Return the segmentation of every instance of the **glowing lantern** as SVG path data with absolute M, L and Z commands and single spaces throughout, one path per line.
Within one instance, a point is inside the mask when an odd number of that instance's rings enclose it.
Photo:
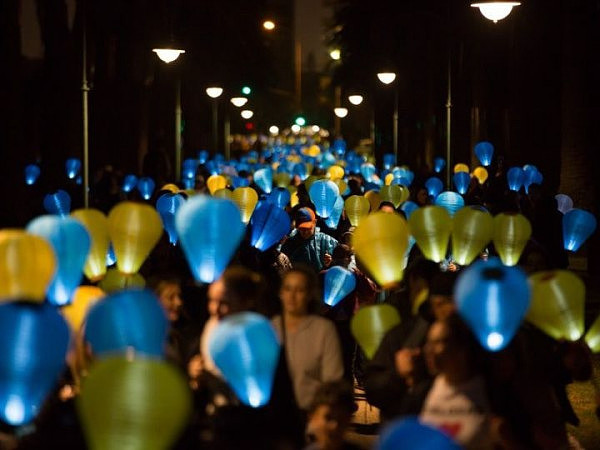
M 342 179 L 337 179 L 333 181 L 337 186 L 340 193 L 340 195 L 345 195 L 349 192 L 347 183 Z
M 112 268 L 107 270 L 106 274 L 103 279 L 99 281 L 98 286 L 107 293 L 111 294 L 112 293 L 124 290 L 144 288 L 146 284 L 145 279 L 139 273 L 127 274 L 122 273 L 116 268 Z
M 62 217 L 69 215 L 71 206 L 71 200 L 70 196 L 65 190 L 59 190 L 54 193 L 48 194 L 44 197 L 43 204 L 46 211 L 50 214 L 58 215 Z
M 597 225 L 597 221 L 594 215 L 585 210 L 574 208 L 564 214 L 562 219 L 563 233 L 563 242 L 565 250 L 576 252 L 580 247 L 591 235 L 595 230 Z
M 65 366 L 65 359 L 69 342 L 69 329 L 55 307 L 47 304 L 36 305 L 17 303 L 0 304 L 0 377 L 0 418 L 6 423 L 17 426 L 31 422 L 40 410 L 44 401 L 56 384 Z
M 291 178 L 290 174 L 285 172 L 280 172 L 282 173 L 276 173 L 273 177 L 273 181 L 276 187 L 285 188 L 291 183 Z
M 415 238 L 417 244 L 426 258 L 436 262 L 440 262 L 446 258 L 448 242 L 452 228 L 452 220 L 448 212 L 440 206 L 425 206 L 414 211 L 408 220 L 411 235 Z
M 592 352 L 596 353 L 600 352 L 600 316 L 598 316 L 589 329 L 585 335 L 584 339 L 587 344 Z
M 141 195 L 144 200 L 148 200 L 151 198 L 155 188 L 155 183 L 153 179 L 149 177 L 143 177 L 138 179 L 137 188 Z
M 470 327 L 483 347 L 491 351 L 499 351 L 506 347 L 512 339 L 529 307 L 530 297 L 530 290 L 526 276 L 519 268 L 504 266 L 499 259 L 494 257 L 486 261 L 478 261 L 462 271 L 458 278 L 454 291 L 454 295 L 458 312 Z
M 75 179 L 79 173 L 79 172 L 81 168 L 81 162 L 79 159 L 75 158 L 70 158 L 66 160 L 65 165 L 65 170 L 68 178 L 71 179 Z
M 308 176 L 309 173 L 305 164 L 301 162 L 294 164 L 293 168 L 292 169 L 292 175 L 297 176 L 302 180 L 305 180 Z
M 531 235 L 532 231 L 531 225 L 529 221 L 525 216 L 515 213 L 501 213 L 494 217 L 494 230 L 493 241 L 495 248 L 504 264 L 508 266 L 513 266 L 517 264 L 522 253 Z
M 327 270 L 324 275 L 324 280 L 323 299 L 324 303 L 332 307 L 336 306 L 339 302 L 353 291 L 356 286 L 356 276 L 349 270 L 339 266 L 334 266 Z
M 239 210 L 232 201 L 199 195 L 190 199 L 178 210 L 175 220 L 175 225 L 185 254 L 192 273 L 197 281 L 211 283 L 220 276 L 227 266 L 244 235 L 245 227 L 241 220 Z
M 46 292 L 48 301 L 52 304 L 60 306 L 70 303 L 72 297 L 83 276 L 82 270 L 89 252 L 91 240 L 86 228 L 74 218 L 53 216 L 40 216 L 29 223 L 27 227 L 28 232 L 46 239 L 52 246 L 56 256 L 57 267 L 56 272 Z
M 457 163 L 454 167 L 454 173 L 463 172 L 469 173 L 470 171 L 468 165 L 467 165 L 463 163 Z
M 383 167 L 388 170 L 392 168 L 396 163 L 396 158 L 394 154 L 392 153 L 387 153 L 383 155 Z
M 28 301 L 43 302 L 49 284 L 55 274 L 57 263 L 55 254 L 51 245 L 46 239 L 26 232 L 22 230 L 5 229 L 0 231 L 0 301 L 24 300 Z
M 242 221 L 245 225 L 249 222 L 253 212 L 258 202 L 258 195 L 254 189 L 249 187 L 241 187 L 234 190 L 232 194 L 232 200 L 236 205 L 240 212 Z
M 267 202 L 271 203 L 282 209 L 284 209 L 290 203 L 291 195 L 290 191 L 285 188 L 281 188 L 277 187 L 267 197 Z
M 208 188 L 211 195 L 213 195 L 217 190 L 226 188 L 227 186 L 227 180 L 224 176 L 220 175 L 211 175 L 207 180 L 206 184 Z
M 333 166 L 329 167 L 328 172 L 329 177 L 332 181 L 336 180 L 341 179 L 344 177 L 344 169 L 338 165 L 331 165 Z
M 483 167 L 479 166 L 480 167 L 476 167 L 473 171 L 473 176 L 478 180 L 479 184 L 484 184 L 487 180 L 489 175 L 487 170 Z
M 352 244 L 357 256 L 377 282 L 385 288 L 391 287 L 401 280 L 403 276 L 403 259 L 408 243 L 408 228 L 405 220 L 399 214 L 389 214 L 381 212 L 375 212 L 362 219 L 352 237 Z
M 218 190 L 214 192 L 213 197 L 226 199 L 231 200 L 232 200 L 232 192 L 230 189 L 224 188 L 222 189 L 218 189 Z
M 332 212 L 336 201 L 339 196 L 339 190 L 336 184 L 328 180 L 318 180 L 313 183 L 309 191 L 309 195 L 311 200 L 315 206 L 317 215 L 323 218 L 327 218 Z
M 377 444 L 376 450 L 395 450 L 403 448 L 414 450 L 459 450 L 463 447 L 459 445 L 450 437 L 442 431 L 434 427 L 421 422 L 416 418 L 404 418 L 392 421 L 384 428 Z
M 525 318 L 548 335 L 557 340 L 565 339 L 575 341 L 583 336 L 584 328 L 585 286 L 582 280 L 571 272 L 564 270 L 538 272 L 528 277 L 532 292 L 530 307 Z
M 369 200 L 363 196 L 353 195 L 346 199 L 345 204 L 345 208 L 346 214 L 352 226 L 358 226 L 363 218 L 367 216 L 369 212 L 370 206 Z
M 428 195 L 434 198 L 442 191 L 443 187 L 443 183 L 439 178 L 435 177 L 430 177 L 425 183 L 425 187 L 428 191 Z
M 25 167 L 24 173 L 25 175 L 25 183 L 28 185 L 34 185 L 37 180 L 38 179 L 41 172 L 40 167 L 36 164 L 30 164 Z
M 360 172 L 365 180 L 369 182 L 370 180 L 371 182 L 373 178 L 376 173 L 376 169 L 374 165 L 370 163 L 363 163 L 360 167 Z
M 391 305 L 385 304 L 379 304 L 360 308 L 353 317 L 350 324 L 352 334 L 369 360 L 373 358 L 383 338 L 388 331 L 395 326 L 400 323 L 400 317 L 397 309 Z
M 138 181 L 138 179 L 135 175 L 131 174 L 127 174 L 124 178 L 121 188 L 123 192 L 128 193 L 132 191 L 137 185 Z
M 172 447 L 183 430 L 191 413 L 191 395 L 185 378 L 176 367 L 162 361 L 150 359 L 129 359 L 121 357 L 111 357 L 99 361 L 93 365 L 88 376 L 83 380 L 81 392 L 77 399 L 77 407 L 86 440 L 90 448 L 103 449 L 158 450 Z
M 271 192 L 273 185 L 273 173 L 271 168 L 263 168 L 258 170 L 254 174 L 254 182 L 264 193 L 268 194 Z
M 87 278 L 94 282 L 102 278 L 106 272 L 106 256 L 108 252 L 109 243 L 108 226 L 108 221 L 105 215 L 101 211 L 94 209 L 79 209 L 71 213 L 71 216 L 80 221 L 86 228 L 91 239 L 91 246 L 83 271 Z
M 455 192 L 450 191 L 446 191 L 439 194 L 435 199 L 434 204 L 442 207 L 449 212 L 450 216 L 454 216 L 455 213 L 464 206 L 464 201 L 463 197 L 459 194 Z
M 83 323 L 87 313 L 94 304 L 106 295 L 102 289 L 94 286 L 79 286 L 75 291 L 71 303 L 62 307 L 60 312 L 70 327 L 72 331 L 77 331 Z
M 400 208 L 404 213 L 407 219 L 409 219 L 411 215 L 415 210 L 419 208 L 419 206 L 415 203 L 411 201 L 407 201 L 402 204 Z
M 454 260 L 459 264 L 464 266 L 470 264 L 483 250 L 491 240 L 493 235 L 494 227 L 493 217 L 488 212 L 484 212 L 476 209 L 467 207 L 460 210 L 456 213 L 453 219 L 452 234 L 452 255 Z
M 374 190 L 370 190 L 365 193 L 364 196 L 369 202 L 370 204 L 370 210 L 371 212 L 375 212 L 377 211 L 382 200 L 381 199 L 379 192 Z
M 194 179 L 196 174 L 197 169 L 199 164 L 199 160 L 189 158 L 184 160 L 182 166 L 182 170 L 181 174 L 183 178 L 190 179 Z
M 160 191 L 164 191 L 169 192 L 175 194 L 179 193 L 180 190 L 178 186 L 172 183 L 167 183 L 160 188 Z
M 573 209 L 573 201 L 568 195 L 562 194 L 558 194 L 554 196 L 557 203 L 557 209 L 563 214 L 564 214 L 570 210 Z
M 169 237 L 169 240 L 172 245 L 176 245 L 178 238 L 174 223 L 174 219 L 176 212 L 180 206 L 184 204 L 185 200 L 183 196 L 179 194 L 173 194 L 167 193 L 160 196 L 156 204 L 156 208 L 159 214 L 163 224 L 163 226 Z
M 444 168 L 446 164 L 445 159 L 444 159 L 440 157 L 436 157 L 434 160 L 434 170 L 436 173 L 440 173 Z
M 148 205 L 131 202 L 121 202 L 112 208 L 108 216 L 108 230 L 117 260 L 117 266 L 120 271 L 126 274 L 132 274 L 137 272 L 151 251 L 158 242 L 162 233 L 162 221 L 156 210 Z
M 250 244 L 259 250 L 264 251 L 270 248 L 281 240 L 290 231 L 291 221 L 289 215 L 282 209 L 271 203 L 259 203 L 250 221 L 251 229 L 251 235 Z
M 329 228 L 336 229 L 339 223 L 344 207 L 344 199 L 338 195 L 333 208 L 329 216 L 325 221 L 325 223 Z
M 168 326 L 168 321 L 165 311 L 157 297 L 149 290 L 132 289 L 107 295 L 101 302 L 97 302 L 88 312 L 85 327 L 85 338 L 91 345 L 93 354 L 98 356 L 129 352 L 133 351 L 147 356 L 164 357 Z
M 222 320 L 214 331 L 209 341 L 209 353 L 221 373 L 240 401 L 249 406 L 256 408 L 267 404 L 270 399 L 275 373 L 279 358 L 280 346 L 275 331 L 269 321 L 258 313 L 244 312 L 229 316 Z
M 487 167 L 491 164 L 494 152 L 494 145 L 487 141 L 483 141 L 476 144 L 474 148 L 474 152 L 478 159 L 482 165 Z
M 458 193 L 464 195 L 467 191 L 469 187 L 470 183 L 470 175 L 465 172 L 459 172 L 454 174 L 453 178 L 453 182 L 456 189 Z
M 519 191 L 523 184 L 525 180 L 525 175 L 523 170 L 519 167 L 513 167 L 508 170 L 507 175 L 507 182 L 510 190 L 515 191 Z
M 409 197 L 410 193 L 408 189 L 404 186 L 400 185 L 390 185 L 388 186 L 382 186 L 379 193 L 382 201 L 386 201 L 391 202 L 396 209 L 402 203 L 406 201 Z

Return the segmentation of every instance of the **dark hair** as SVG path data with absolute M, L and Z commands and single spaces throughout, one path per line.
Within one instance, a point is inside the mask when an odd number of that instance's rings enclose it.
M 232 266 L 223 272 L 222 279 L 225 289 L 224 297 L 230 309 L 230 313 L 256 310 L 259 305 L 260 300 L 263 298 L 266 286 L 262 277 L 260 274 L 242 266 Z
M 323 383 L 317 390 L 309 410 L 310 413 L 314 412 L 320 405 L 327 405 L 334 409 L 345 413 L 350 417 L 358 409 L 354 399 L 354 395 L 352 387 L 348 381 L 344 380 Z
M 158 294 L 159 290 L 161 290 L 164 284 L 172 284 L 181 285 L 181 278 L 175 274 L 171 273 L 158 273 L 150 276 L 146 281 L 146 287 Z
M 339 243 L 334 249 L 332 253 L 332 265 L 339 265 L 344 264 L 344 260 L 351 258 L 353 253 L 351 249 L 348 245 Z M 347 266 L 347 263 L 344 265 Z
M 440 272 L 434 275 L 431 279 L 429 289 L 430 295 L 437 295 L 452 296 L 454 287 L 458 274 L 455 272 L 445 271 L 447 272 Z
M 395 206 L 392 202 L 388 201 L 381 201 L 378 207 L 378 211 L 379 210 L 383 209 L 381 208 L 385 206 L 391 207 L 395 212 L 396 208 Z
M 458 348 L 463 350 L 467 353 L 468 359 L 467 359 L 472 370 L 480 371 L 484 357 L 484 351 L 473 333 L 467 324 L 463 320 L 458 313 L 454 312 L 447 317 L 443 322 L 447 326 L 448 332 L 447 343 L 454 348 Z
M 307 307 L 307 311 L 310 315 L 316 313 L 319 309 L 321 302 L 321 294 L 319 281 L 318 277 L 313 268 L 307 265 L 299 263 L 300 264 L 294 264 L 292 269 L 286 272 L 282 277 L 282 287 L 285 280 L 285 278 L 294 273 L 303 275 L 306 282 L 309 299 Z

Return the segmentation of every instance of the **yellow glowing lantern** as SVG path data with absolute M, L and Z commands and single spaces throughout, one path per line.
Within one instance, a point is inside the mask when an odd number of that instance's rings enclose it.
M 224 176 L 220 175 L 211 175 L 207 180 L 206 184 L 208 188 L 211 195 L 213 195 L 217 190 L 226 188 L 227 186 L 227 180 Z
M 381 188 L 379 193 L 382 201 L 386 201 L 390 202 L 394 205 L 395 209 L 408 199 L 410 194 L 409 190 L 405 186 L 399 185 L 386 185 Z
M 254 189 L 249 187 L 239 187 L 234 190 L 232 195 L 232 199 L 240 211 L 242 221 L 246 224 L 249 223 L 250 219 L 258 201 L 258 195 Z
M 298 206 L 299 201 L 298 194 L 296 189 L 292 190 L 294 191 L 290 190 L 291 194 L 290 201 L 290 205 L 293 209 L 297 204 Z
M 369 200 L 362 196 L 353 195 L 345 200 L 345 208 L 346 214 L 352 226 L 358 226 L 363 218 L 365 218 L 368 214 L 370 209 L 370 205 Z
M 452 237 L 452 252 L 453 258 L 459 265 L 468 265 L 476 258 L 491 240 L 493 236 L 494 226 L 493 218 L 490 213 L 473 208 L 467 207 L 463 207 L 453 216 Z
M 400 317 L 397 309 L 391 305 L 385 304 L 381 304 L 363 307 L 355 314 L 351 321 L 351 332 L 369 360 L 373 358 L 385 335 L 390 329 L 400 323 Z
M 454 173 L 463 172 L 470 173 L 469 166 L 463 163 L 459 163 L 454 166 Z
M 280 187 L 285 188 L 290 185 L 291 181 L 291 176 L 289 173 L 285 172 L 281 172 L 279 173 L 275 173 L 273 176 L 273 182 L 276 187 Z
M 160 191 L 169 191 L 173 193 L 176 193 L 180 190 L 179 187 L 174 184 L 170 183 L 168 183 L 161 187 Z
M 445 259 L 448 245 L 448 241 L 452 230 L 452 220 L 446 209 L 440 206 L 427 206 L 416 209 L 411 215 L 408 221 L 411 235 L 415 238 L 417 244 L 426 258 L 435 262 L 440 262 Z
M 90 235 L 91 241 L 90 249 L 83 271 L 87 278 L 92 282 L 96 282 L 102 278 L 106 273 L 106 257 L 108 250 L 110 240 L 108 232 L 108 221 L 105 215 L 101 211 L 94 209 L 79 209 L 72 212 L 71 216 L 81 222 L 85 227 Z
M 341 196 L 342 195 L 346 192 L 346 191 L 348 188 L 347 183 L 342 179 L 335 179 L 337 180 L 333 180 L 333 181 L 338 187 Z
M 593 323 L 585 335 L 584 339 L 588 346 L 592 352 L 596 353 L 600 352 L 600 314 Z
M 74 292 L 72 303 L 64 306 L 59 310 L 73 331 L 77 331 L 83 322 L 88 311 L 95 303 L 106 295 L 102 289 L 94 286 L 79 286 Z
M 226 188 L 222 188 L 224 189 L 218 189 L 213 195 L 213 197 L 229 199 L 230 201 L 232 198 L 232 191 Z
M 387 185 L 391 185 L 391 184 L 394 179 L 394 174 L 392 173 L 387 173 L 384 179 L 384 184 Z
M 365 192 L 364 197 L 369 201 L 370 205 L 370 210 L 371 212 L 375 212 L 377 211 L 382 200 L 381 199 L 379 192 L 372 190 Z
M 338 165 L 331 165 L 333 166 L 329 167 L 328 172 L 329 178 L 333 181 L 344 178 L 344 173 L 345 173 L 343 168 Z
M 503 263 L 508 266 L 513 266 L 517 264 L 522 253 L 531 235 L 532 231 L 531 225 L 528 219 L 523 215 L 516 213 L 500 213 L 494 219 L 494 229 L 493 242 L 496 250 Z
M 488 178 L 488 170 L 481 166 L 478 166 L 478 167 L 474 169 L 472 175 L 478 180 L 479 184 L 484 184 L 485 182 Z
M 110 268 L 103 279 L 98 284 L 99 287 L 107 293 L 111 294 L 123 290 L 144 288 L 146 286 L 146 282 L 142 275 L 138 273 L 126 274 L 121 272 L 116 268 Z

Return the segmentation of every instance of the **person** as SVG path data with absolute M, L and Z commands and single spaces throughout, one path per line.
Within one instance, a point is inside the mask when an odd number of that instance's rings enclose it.
M 319 231 L 316 227 L 316 216 L 314 211 L 306 206 L 296 211 L 295 220 L 296 231 L 286 240 L 282 246 L 281 251 L 288 256 L 293 265 L 300 263 L 310 265 L 317 273 L 330 265 L 332 259 L 331 255 L 338 242 L 335 238 Z
M 315 314 L 320 300 L 318 279 L 314 271 L 309 268 L 300 265 L 289 271 L 283 277 L 280 292 L 280 297 L 282 304 L 282 314 L 274 317 L 272 322 L 281 341 L 286 354 L 296 400 L 300 408 L 304 411 L 308 410 L 319 387 L 325 382 L 338 380 L 342 378 L 344 372 L 340 345 L 335 326 L 328 320 Z
M 308 420 L 306 433 L 308 438 L 313 441 L 304 450 L 358 450 L 360 447 L 346 441 L 344 436 L 350 424 L 351 418 L 357 409 L 351 385 L 347 381 L 326 382 L 318 389 L 308 414 Z

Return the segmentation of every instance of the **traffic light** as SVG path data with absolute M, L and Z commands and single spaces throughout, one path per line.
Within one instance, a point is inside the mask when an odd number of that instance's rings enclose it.
M 297 116 L 294 121 L 296 125 L 300 126 L 304 126 L 306 123 L 306 119 L 302 116 Z
M 247 131 L 251 131 L 254 130 L 254 124 L 251 122 L 246 122 L 245 124 L 245 128 Z
M 247 95 L 249 95 L 251 92 L 252 91 L 250 87 L 246 85 L 247 86 L 243 86 L 242 90 L 242 94 Z

